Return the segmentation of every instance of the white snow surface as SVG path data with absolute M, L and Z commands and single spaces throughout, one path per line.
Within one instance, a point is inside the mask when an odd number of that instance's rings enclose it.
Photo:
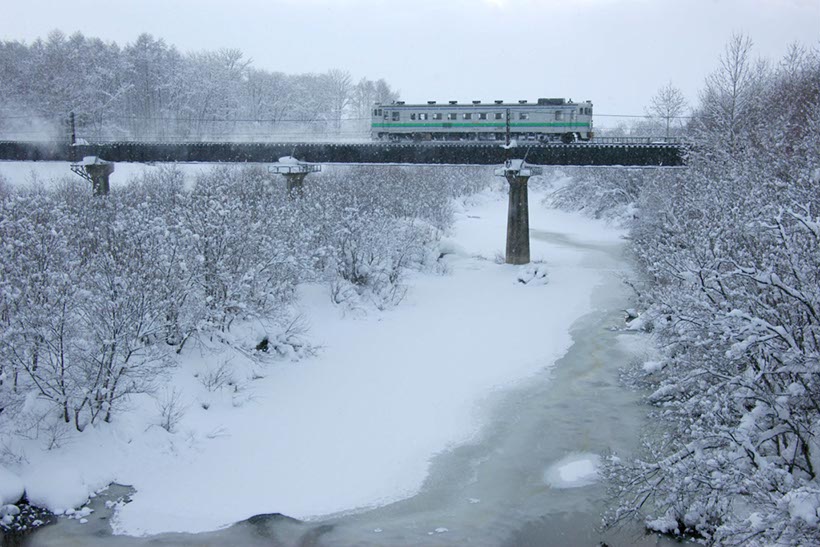
M 0 465 L 0 506 L 8 504 L 15 504 L 22 498 L 24 491 L 23 481 L 15 474 L 8 470 L 4 467 Z
M 544 474 L 544 479 L 547 484 L 554 488 L 575 488 L 589 485 L 597 481 L 600 464 L 600 458 L 597 454 L 583 453 L 578 454 L 571 454 L 563 458 L 549 467 Z
M 93 426 L 52 451 L 28 450 L 28 464 L 16 470 L 46 506 L 63 511 L 66 504 L 80 506 L 90 493 L 112 481 L 135 487 L 133 501 L 119 508 L 112 521 L 116 533 L 133 535 L 214 530 L 257 514 L 278 512 L 302 519 L 376 506 L 412 496 L 420 490 L 433 456 L 479 436 L 492 411 L 493 395 L 551 367 L 571 346 L 570 325 L 591 310 L 590 296 L 602 273 L 583 264 L 590 249 L 567 246 L 560 238 L 532 238 L 532 256 L 549 271 L 549 285 L 525 285 L 516 281 L 522 267 L 496 264 L 494 257 L 504 251 L 507 195 L 489 191 L 457 204 L 457 220 L 447 245 L 447 275 L 413 274 L 405 300 L 394 310 L 353 317 L 332 304 L 327 286 L 307 285 L 300 287 L 299 310 L 310 323 L 309 339 L 323 348 L 315 358 L 264 365 L 261 378 L 239 377 L 240 393 L 208 393 L 194 375 L 225 361 L 227 355 L 212 355 L 202 346 L 187 347 L 169 384 L 177 387 L 188 409 L 173 434 L 161 429 L 155 400 L 147 395 L 132 398 L 132 409 L 117 416 L 113 423 Z M 541 207 L 538 192 L 531 192 L 530 228 L 587 244 L 615 244 L 623 234 L 597 221 Z M 597 456 L 583 455 L 557 469 L 564 485 L 591 480 Z M 229 361 L 238 376 L 253 367 L 238 353 Z
M 91 494 L 105 486 L 108 481 L 98 481 L 94 484 L 88 484 L 84 478 L 84 466 L 79 462 L 68 461 L 62 465 L 53 467 L 41 466 L 27 469 L 23 476 L 27 498 L 32 504 L 49 509 L 56 514 L 63 514 L 85 504 Z

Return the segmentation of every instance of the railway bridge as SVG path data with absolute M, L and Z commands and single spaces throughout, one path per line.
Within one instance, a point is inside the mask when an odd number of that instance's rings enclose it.
M 270 143 L 209 142 L 195 143 L 141 142 L 112 142 L 92 144 L 71 144 L 67 142 L 36 142 L 0 141 L 0 160 L 29 161 L 66 161 L 74 163 L 73 169 L 90 180 L 96 193 L 108 193 L 108 177 L 117 162 L 186 162 L 277 163 L 280 158 L 287 156 L 297 158 L 300 163 L 295 167 L 291 164 L 279 170 L 288 180 L 288 188 L 299 186 L 314 164 L 450 165 L 497 165 L 496 174 L 505 177 L 510 186 L 506 251 L 506 263 L 524 264 L 530 261 L 527 183 L 530 177 L 541 174 L 541 166 L 571 166 L 675 167 L 685 165 L 685 149 L 681 143 L 654 143 L 648 142 L 601 142 L 566 144 L 536 144 L 500 145 L 496 143 L 456 142 L 393 143 L 385 142 L 343 143 L 290 142 Z
M 274 162 L 281 156 L 293 156 L 304 162 L 334 164 L 499 165 L 510 159 L 522 159 L 534 165 L 650 166 L 656 167 L 681 166 L 684 160 L 683 145 L 679 143 L 620 142 L 615 140 L 610 142 L 563 144 L 521 144 L 510 146 L 503 146 L 496 143 L 454 142 L 397 143 L 381 142 L 347 143 L 293 142 L 265 143 L 215 142 L 181 143 L 127 141 L 72 145 L 66 142 L 38 142 L 0 141 L 0 160 L 35 161 L 77 161 L 86 156 L 97 156 L 112 162 Z

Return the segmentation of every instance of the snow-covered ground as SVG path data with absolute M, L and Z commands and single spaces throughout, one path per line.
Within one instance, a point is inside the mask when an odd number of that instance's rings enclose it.
M 393 311 L 351 315 L 332 305 L 326 287 L 302 286 L 298 306 L 311 327 L 307 337 L 321 347 L 316 356 L 295 362 L 250 365 L 241 354 L 213 354 L 204 346 L 188 346 L 169 386 L 174 386 L 186 411 L 172 434 L 157 426 L 160 411 L 150 396 L 135 397 L 133 411 L 119 415 L 114 423 L 97 425 L 76 438 L 61 439 L 62 447 L 49 451 L 28 450 L 26 463 L 10 469 L 22 477 L 30 497 L 60 511 L 81 505 L 90 494 L 112 481 L 135 486 L 133 501 L 117 510 L 113 525 L 118 534 L 143 535 L 171 531 L 197 532 L 219 528 L 256 514 L 280 512 L 300 519 L 367 508 L 412 496 L 423 484 L 432 456 L 478 437 L 492 413 L 492 395 L 515 386 L 553 364 L 571 346 L 570 325 L 590 310 L 590 297 L 602 273 L 584 266 L 584 250 L 561 244 L 568 240 L 593 245 L 617 243 L 622 233 L 580 216 L 542 208 L 539 193 L 531 192 L 530 227 L 541 236 L 532 240 L 532 256 L 548 271 L 548 284 L 518 282 L 525 268 L 499 264 L 493 259 L 503 252 L 507 211 L 505 195 L 487 191 L 460 204 L 453 233 L 443 244 L 447 274 L 414 274 L 405 300 Z M 561 463 L 557 475 L 571 482 L 594 480 L 594 456 Z M 231 384 L 208 391 L 201 380 L 225 361 L 234 372 Z

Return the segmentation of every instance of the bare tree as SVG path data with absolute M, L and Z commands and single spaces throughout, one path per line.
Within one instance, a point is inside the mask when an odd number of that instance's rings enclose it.
M 399 91 L 393 90 L 387 82 L 383 79 L 380 79 L 375 82 L 375 102 L 382 104 L 388 104 L 399 99 L 400 95 Z
M 331 108 L 331 115 L 337 131 L 341 129 L 341 121 L 345 108 L 349 105 L 352 98 L 353 88 L 352 79 L 350 73 L 346 71 L 337 69 L 333 69 L 324 74 L 323 78 Z
M 375 100 L 375 87 L 374 82 L 363 77 L 356 85 L 353 90 L 353 98 L 352 100 L 356 118 L 370 119 L 370 111 L 374 104 Z
M 731 143 L 735 142 L 745 123 L 751 123 L 749 112 L 753 105 L 755 85 L 765 68 L 762 66 L 754 67 L 751 56 L 753 42 L 748 36 L 741 34 L 734 34 L 727 44 L 718 69 L 707 77 L 705 87 L 701 95 L 702 111 L 702 120 L 706 129 L 720 134 Z
M 669 138 L 671 125 L 676 120 L 678 120 L 685 111 L 687 106 L 687 102 L 681 90 L 673 85 L 671 81 L 666 85 L 659 89 L 655 96 L 652 98 L 648 110 L 649 115 L 663 120 L 665 127 L 665 136 Z

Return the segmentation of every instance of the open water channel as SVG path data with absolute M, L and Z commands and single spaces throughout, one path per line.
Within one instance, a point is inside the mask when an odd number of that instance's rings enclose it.
M 111 535 L 107 502 L 127 495 L 129 489 L 115 485 L 93 500 L 87 523 L 64 519 L 28 537 L 27 546 L 207 546 L 211 545 L 288 546 L 414 546 L 471 545 L 492 547 L 521 546 L 631 546 L 672 545 L 673 541 L 644 533 L 640 524 L 612 531 L 600 531 L 601 515 L 607 504 L 605 486 L 598 481 L 575 487 L 557 487 L 547 479 L 554 464 L 574 455 L 629 454 L 639 445 L 639 431 L 647 413 L 638 395 L 619 384 L 619 370 L 637 357 L 617 337 L 637 335 L 617 331 L 624 325 L 623 309 L 628 307 L 629 293 L 619 278 L 628 266 L 620 244 L 594 246 L 574 241 L 566 236 L 533 230 L 531 237 L 585 251 L 581 267 L 601 270 L 603 281 L 593 295 L 594 311 L 577 321 L 572 328 L 573 346 L 552 368 L 546 362 L 542 372 L 488 402 L 497 411 L 479 439 L 436 456 L 421 492 L 411 498 L 376 508 L 301 523 L 282 515 L 260 515 L 215 532 L 199 534 L 167 534 L 141 538 Z

